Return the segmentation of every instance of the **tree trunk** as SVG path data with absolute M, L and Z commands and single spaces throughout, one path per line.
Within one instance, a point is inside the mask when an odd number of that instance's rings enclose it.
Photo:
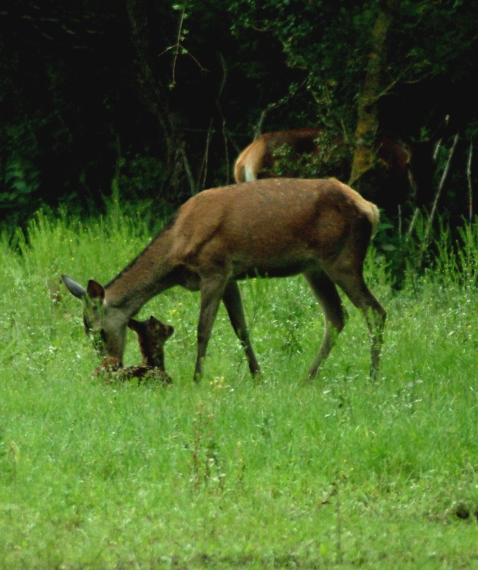
M 355 135 L 355 147 L 353 159 L 351 176 L 349 183 L 361 192 L 373 198 L 374 189 L 369 186 L 374 185 L 376 176 L 370 172 L 376 165 L 376 157 L 377 149 L 374 143 L 378 128 L 378 101 L 383 91 L 383 71 L 387 57 L 387 36 L 394 18 L 394 10 L 400 0 L 386 0 L 380 10 L 377 17 L 372 34 L 372 49 L 370 53 L 364 82 L 358 105 L 358 117 Z

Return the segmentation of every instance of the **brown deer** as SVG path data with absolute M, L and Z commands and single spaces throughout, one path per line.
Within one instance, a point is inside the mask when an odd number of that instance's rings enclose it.
M 325 133 L 323 128 L 305 128 L 265 133 L 254 141 L 241 152 L 235 162 L 234 177 L 237 183 L 280 176 L 273 171 L 278 159 L 274 152 L 286 145 L 297 159 L 306 153 L 320 158 L 321 176 L 334 176 L 343 181 L 350 180 L 353 149 L 347 145 L 341 136 L 333 138 L 332 140 L 324 139 Z M 373 200 L 380 206 L 394 213 L 397 205 L 405 202 L 410 195 L 416 192 L 416 183 L 411 149 L 398 141 L 390 133 L 383 133 L 377 136 L 376 151 L 376 161 L 380 174 L 380 184 L 372 183 L 365 197 Z
M 146 376 L 154 376 L 158 377 L 165 383 L 171 383 L 172 381 L 165 369 L 164 358 L 164 344 L 174 332 L 174 327 L 163 323 L 152 315 L 148 320 L 139 321 L 131 318 L 127 326 L 137 334 L 141 353 L 142 353 L 142 362 L 140 366 L 132 367 L 128 367 L 121 370 L 121 375 L 122 379 L 128 379 L 136 377 L 140 380 Z
M 171 221 L 138 257 L 104 287 L 91 279 L 86 289 L 68 277 L 62 276 L 67 287 L 74 296 L 83 300 L 85 330 L 99 333 L 107 357 L 101 367 L 121 366 L 125 345 L 127 324 L 148 300 L 172 286 L 180 285 L 192 291 L 201 291 L 200 310 L 197 332 L 198 349 L 194 375 L 195 381 L 201 378 L 203 361 L 221 299 L 224 303 L 234 330 L 244 347 L 251 373 L 258 373 L 260 369 L 250 341 L 237 280 L 255 276 L 285 277 L 303 273 L 324 312 L 325 328 L 323 341 L 307 375 L 314 378 L 345 324 L 345 312 L 336 285 L 340 287 L 364 315 L 371 335 L 371 376 L 377 377 L 386 312 L 368 289 L 363 278 L 363 265 L 372 232 L 379 219 L 378 209 L 349 187 L 337 180 L 269 179 L 206 190 L 196 195 L 183 204 Z
M 323 128 L 302 128 L 298 129 L 265 133 L 255 140 L 242 151 L 236 160 L 234 168 L 234 178 L 237 183 L 255 181 L 260 177 L 264 178 L 277 177 L 273 170 L 277 158 L 273 153 L 285 145 L 296 155 L 310 154 L 314 155 L 322 148 L 318 144 L 318 140 L 324 133 Z M 331 171 L 326 174 L 340 178 L 342 173 Z M 350 168 L 343 174 L 343 178 L 348 177 Z

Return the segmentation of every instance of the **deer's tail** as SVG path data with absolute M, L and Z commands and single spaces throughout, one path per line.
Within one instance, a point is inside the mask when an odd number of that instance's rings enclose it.
M 243 163 L 238 161 L 237 159 L 234 169 L 234 176 L 235 180 L 237 183 L 241 183 L 246 181 L 245 173 L 245 169 Z
M 373 203 L 367 201 L 366 204 L 367 204 L 367 208 L 366 212 L 365 212 L 372 226 L 372 232 L 373 230 L 374 232 L 377 227 L 380 220 L 380 213 L 378 207 Z

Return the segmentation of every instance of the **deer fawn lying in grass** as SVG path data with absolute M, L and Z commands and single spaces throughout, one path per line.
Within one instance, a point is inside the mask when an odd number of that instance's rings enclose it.
M 260 371 L 250 340 L 237 280 L 250 276 L 285 277 L 303 273 L 322 308 L 325 319 L 324 339 L 307 375 L 314 378 L 345 324 L 345 313 L 336 285 L 340 287 L 364 315 L 371 337 L 371 376 L 377 377 L 386 312 L 368 289 L 363 278 L 363 264 L 373 229 L 379 221 L 378 209 L 349 187 L 336 180 L 269 179 L 203 191 L 188 200 L 169 223 L 138 257 L 104 287 L 91 279 L 86 289 L 66 275 L 63 280 L 72 294 L 83 301 L 83 318 L 86 330 L 99 332 L 106 355 L 102 367 L 121 366 L 125 345 L 127 324 L 148 300 L 172 286 L 180 285 L 192 291 L 201 291 L 200 310 L 197 332 L 198 347 L 194 379 L 201 379 L 203 361 L 220 302 L 224 303 L 234 330 L 243 345 L 252 375 Z
M 167 340 L 174 332 L 174 327 L 163 323 L 153 316 L 148 319 L 143 321 L 138 321 L 132 318 L 128 323 L 128 327 L 137 333 L 142 359 L 141 366 L 129 367 L 120 370 L 120 375 L 123 380 L 134 378 L 142 379 L 145 377 L 158 377 L 162 382 L 170 384 L 172 381 L 165 369 L 164 358 L 164 345 Z

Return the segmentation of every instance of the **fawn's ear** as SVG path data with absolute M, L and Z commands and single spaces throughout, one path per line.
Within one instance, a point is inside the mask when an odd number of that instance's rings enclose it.
M 88 292 L 78 283 L 72 279 L 65 275 L 60 275 L 63 281 L 68 289 L 73 295 L 79 299 L 82 299 Z
M 89 280 L 88 283 L 86 292 L 91 299 L 98 299 L 102 302 L 104 300 L 105 296 L 105 291 L 104 287 L 95 281 L 93 280 Z

